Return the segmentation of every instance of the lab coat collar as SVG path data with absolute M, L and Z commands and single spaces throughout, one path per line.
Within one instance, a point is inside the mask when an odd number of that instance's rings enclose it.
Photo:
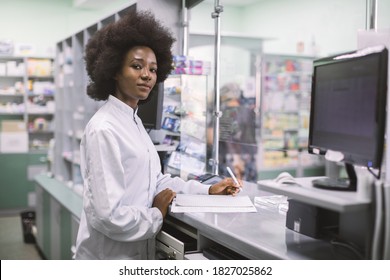
M 137 105 L 137 108 L 135 110 L 131 107 L 126 104 L 114 96 L 113 95 L 109 95 L 108 101 L 116 107 L 122 111 L 127 114 L 129 114 L 134 117 L 136 114 L 137 116 L 138 108 L 139 108 Z

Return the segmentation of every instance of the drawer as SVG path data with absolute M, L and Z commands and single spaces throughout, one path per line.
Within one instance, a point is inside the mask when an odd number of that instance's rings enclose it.
M 186 252 L 193 251 L 197 250 L 197 240 L 190 236 L 168 225 L 164 224 L 161 230 L 156 237 L 156 259 L 170 259 L 183 260 Z
M 156 259 L 166 259 L 183 260 L 184 258 L 184 244 L 178 240 L 176 238 L 176 240 L 171 236 L 164 232 L 160 232 L 157 237 L 156 240 Z

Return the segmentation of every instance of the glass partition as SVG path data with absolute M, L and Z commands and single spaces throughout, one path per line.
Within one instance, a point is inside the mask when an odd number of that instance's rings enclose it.
M 367 0 L 334 0 L 322 1 L 300 0 L 290 1 L 286 0 L 241 1 L 223 1 L 219 1 L 224 8 L 220 16 L 221 23 L 220 78 L 221 112 L 219 170 L 224 175 L 226 166 L 230 166 L 241 179 L 252 181 L 274 177 L 282 171 L 288 171 L 297 176 L 306 176 L 323 175 L 325 171 L 325 164 L 317 161 L 307 154 L 304 142 L 307 132 L 307 111 L 309 107 L 310 76 L 311 62 L 316 58 L 357 49 L 357 30 L 366 29 Z M 190 19 L 189 56 L 214 62 L 214 45 L 215 23 L 211 16 L 214 9 L 214 1 L 204 1 L 190 10 Z M 387 14 L 390 9 L 390 0 L 378 0 L 377 29 L 390 29 L 390 19 Z M 213 104 L 214 90 L 211 82 L 208 94 L 208 109 L 209 119 L 213 119 Z M 234 103 L 235 109 L 225 107 L 225 102 Z M 212 155 L 211 151 L 213 147 L 209 143 L 208 150 L 208 159 Z M 295 119 L 293 132 L 288 125 Z M 270 114 L 270 107 L 281 107 Z M 267 133 L 270 127 L 280 128 Z M 208 80 L 213 81 L 213 70 Z M 271 76 L 267 70 L 277 74 Z M 208 165 L 207 170 L 213 170 Z

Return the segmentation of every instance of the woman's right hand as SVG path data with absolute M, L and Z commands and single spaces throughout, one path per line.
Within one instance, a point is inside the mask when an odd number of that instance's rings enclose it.
M 172 190 L 167 188 L 156 195 L 154 199 L 152 207 L 157 207 L 161 212 L 163 216 L 164 219 L 166 215 L 168 210 L 169 205 L 172 201 L 176 195 L 176 192 L 172 191 Z

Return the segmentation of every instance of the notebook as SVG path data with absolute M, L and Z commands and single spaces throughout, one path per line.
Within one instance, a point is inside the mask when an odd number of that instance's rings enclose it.
M 204 195 L 182 194 L 177 194 L 172 204 L 171 212 L 175 213 L 190 212 L 257 212 L 256 208 L 248 196 L 240 195 L 242 196 L 218 195 Z

